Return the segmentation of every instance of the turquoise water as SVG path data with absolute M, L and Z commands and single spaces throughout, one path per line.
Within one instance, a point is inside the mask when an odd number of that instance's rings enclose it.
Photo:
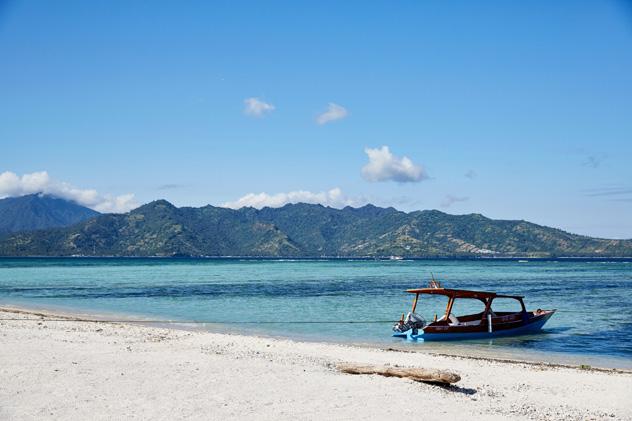
M 410 347 L 433 350 L 460 349 L 466 352 L 481 349 L 495 353 L 537 353 L 561 356 L 609 357 L 632 362 L 632 261 L 531 261 L 527 262 L 486 260 L 352 261 L 341 260 L 303 261 L 175 259 L 0 259 L 0 303 L 69 309 L 84 312 L 121 314 L 127 316 L 183 321 L 193 320 L 222 323 L 201 325 L 241 333 L 259 333 L 296 338 Z M 410 309 L 412 296 L 404 293 L 404 289 L 426 285 L 432 272 L 446 287 L 477 289 L 524 295 L 527 309 L 554 308 L 559 310 L 547 324 L 542 334 L 446 345 L 408 344 L 391 337 L 391 322 Z M 426 300 L 419 303 L 421 312 L 429 319 L 443 310 L 444 302 Z M 364 321 L 368 323 L 287 323 L 302 321 L 334 322 L 347 321 Z M 480 309 L 466 306 L 454 311 L 457 315 Z

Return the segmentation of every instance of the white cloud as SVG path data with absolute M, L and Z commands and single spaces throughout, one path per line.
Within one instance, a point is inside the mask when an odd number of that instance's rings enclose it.
M 332 121 L 339 120 L 345 118 L 348 114 L 347 109 L 337 104 L 333 103 L 329 103 L 327 109 L 328 110 L 317 116 L 316 120 L 318 124 L 322 125 Z
M 444 198 L 441 203 L 441 207 L 446 208 L 450 207 L 453 204 L 459 202 L 464 202 L 469 200 L 469 197 L 459 197 L 447 194 Z
M 398 157 L 392 154 L 387 145 L 380 148 L 366 148 L 364 152 L 368 155 L 369 161 L 362 169 L 362 175 L 366 180 L 371 182 L 394 181 L 403 183 L 406 182 L 418 182 L 428 178 L 428 176 L 422 166 L 416 165 L 407 157 Z
M 346 206 L 356 206 L 360 204 L 364 204 L 364 201 L 347 197 L 340 188 L 334 188 L 325 192 L 313 192 L 301 190 L 284 193 L 270 194 L 264 192 L 256 194 L 252 193 L 246 195 L 233 202 L 225 202 L 222 206 L 230 208 L 237 209 L 244 207 L 253 207 L 259 209 L 266 207 L 280 207 L 290 203 L 302 203 L 319 204 L 339 208 Z
M 102 197 L 100 201 L 94 208 L 96 210 L 100 212 L 107 213 L 120 213 L 127 212 L 139 206 L 135 199 L 134 194 L 130 193 L 114 197 L 110 195 L 106 195 Z
M 245 106 L 244 111 L 245 114 L 257 117 L 261 117 L 266 113 L 272 112 L 275 108 L 275 106 L 269 103 L 267 103 L 258 98 L 255 97 L 245 98 L 244 102 Z
M 135 200 L 133 194 L 126 194 L 118 196 L 107 195 L 100 195 L 95 189 L 80 189 L 73 186 L 68 183 L 55 180 L 51 178 L 46 171 L 36 172 L 19 176 L 11 171 L 7 171 L 0 174 L 0 198 L 9 197 L 14 197 L 37 193 L 42 193 L 73 201 L 81 205 L 91 208 L 100 212 L 117 213 L 126 212 L 138 206 Z

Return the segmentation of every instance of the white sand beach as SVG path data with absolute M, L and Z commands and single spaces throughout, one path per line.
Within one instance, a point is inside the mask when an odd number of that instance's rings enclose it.
M 168 420 L 191 419 L 218 420 L 251 418 L 271 420 L 290 419 L 375 419 L 473 420 L 528 419 L 547 420 L 632 419 L 632 373 L 619 370 L 600 370 L 443 356 L 338 345 L 151 327 L 126 323 L 96 323 L 70 320 L 50 321 L 60 316 L 49 313 L 45 316 L 3 308 L 0 317 L 21 319 L 0 321 L 0 420 L 116 420 L 139 419 Z M 385 364 L 450 370 L 460 375 L 462 380 L 450 387 L 374 375 L 349 375 L 336 371 L 335 364 L 340 362 Z

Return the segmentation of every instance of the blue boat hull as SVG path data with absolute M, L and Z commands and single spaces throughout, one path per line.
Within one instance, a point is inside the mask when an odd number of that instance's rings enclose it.
M 512 336 L 530 334 L 539 332 L 554 312 L 552 312 L 523 325 L 515 328 L 488 332 L 454 333 L 428 333 L 422 332 L 418 334 L 413 334 L 412 329 L 405 332 L 394 333 L 393 336 L 403 338 L 414 341 L 437 341 L 460 340 L 467 340 L 486 339 L 507 336 Z

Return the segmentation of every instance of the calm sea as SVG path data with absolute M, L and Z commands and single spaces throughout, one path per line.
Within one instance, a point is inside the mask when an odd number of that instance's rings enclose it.
M 543 358 L 559 362 L 583 362 L 632 368 L 632 261 L 581 261 L 559 260 L 526 262 L 487 260 L 351 261 L 342 260 L 294 261 L 288 260 L 142 259 L 76 258 L 72 259 L 0 259 L 0 303 L 151 319 L 181 321 L 206 321 L 198 327 L 240 333 L 253 333 L 302 339 L 347 342 L 430 351 Z M 426 286 L 431 273 L 447 287 L 485 290 L 526 296 L 527 309 L 546 308 L 558 309 L 541 334 L 492 340 L 442 343 L 409 343 L 391 337 L 391 322 L 410 309 L 412 296 L 403 292 L 406 288 Z M 420 302 L 420 311 L 427 319 L 442 314 L 444 302 L 436 299 Z M 455 310 L 457 315 L 480 309 L 464 306 Z

